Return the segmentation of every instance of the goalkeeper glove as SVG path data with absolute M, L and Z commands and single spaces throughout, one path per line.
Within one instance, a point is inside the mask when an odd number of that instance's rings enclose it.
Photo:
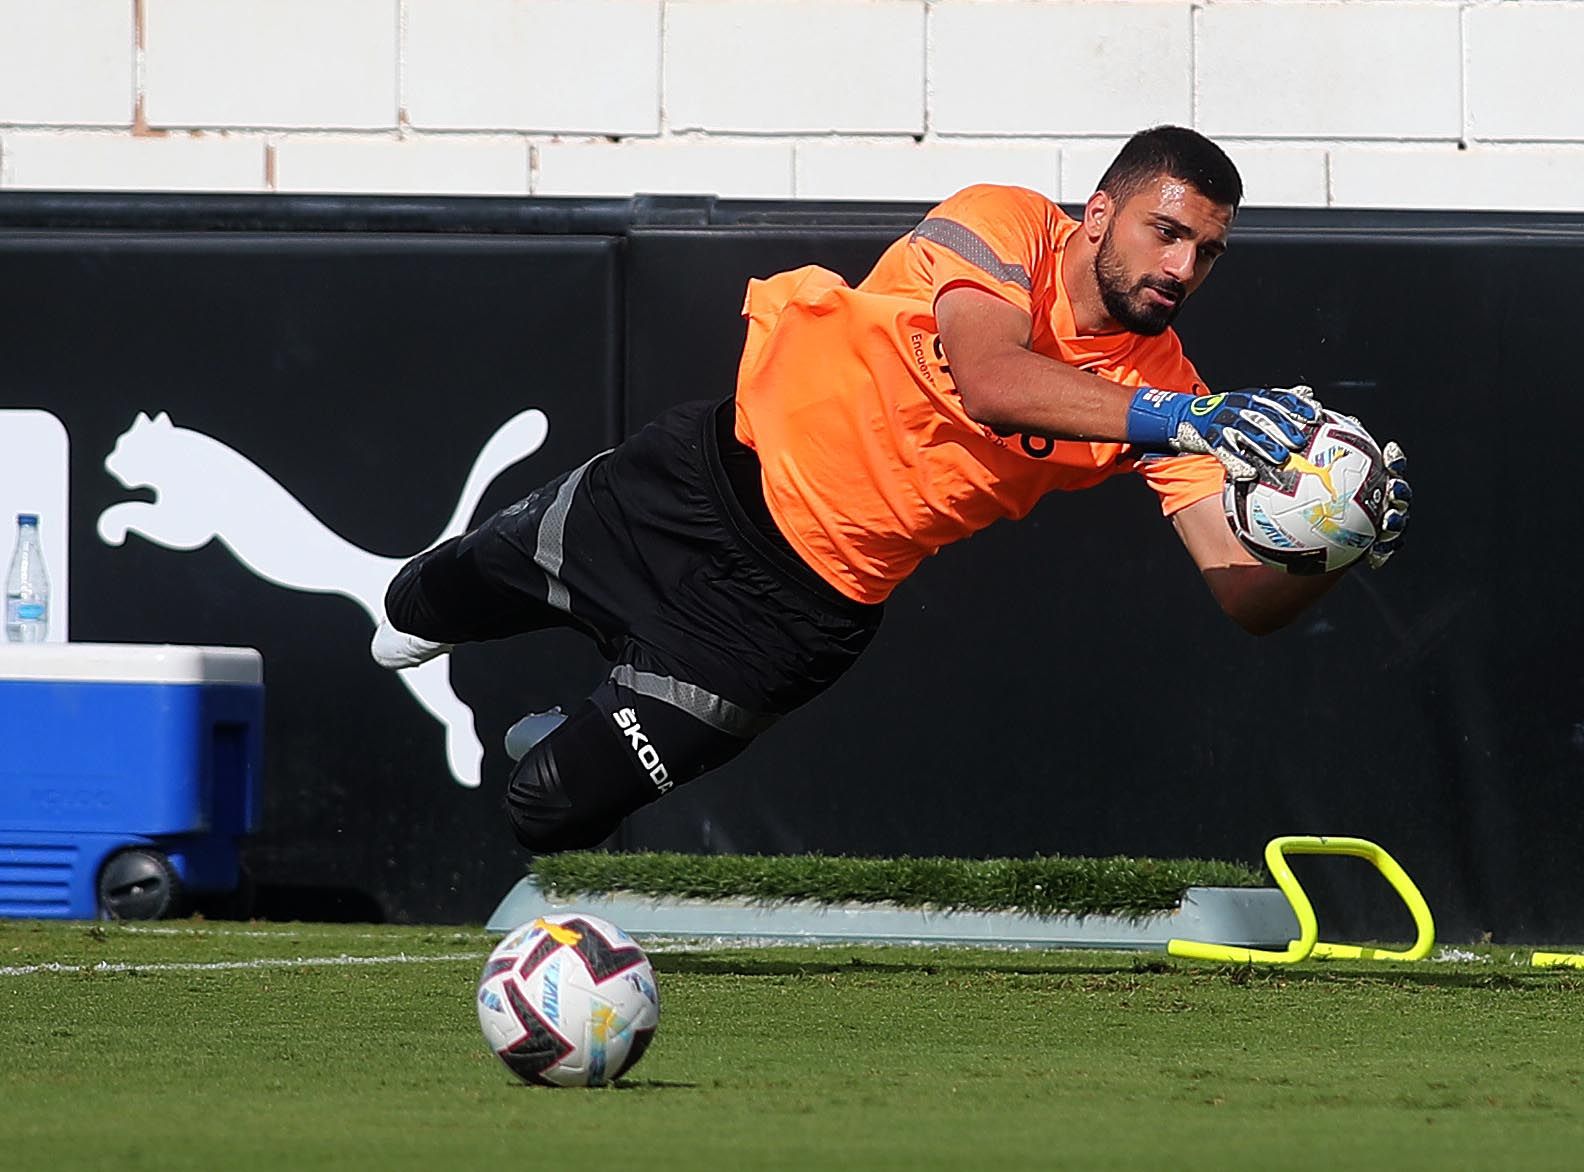
M 1388 478 L 1383 498 L 1380 517 L 1376 519 L 1377 537 L 1366 554 L 1371 569 L 1379 569 L 1400 547 L 1408 520 L 1409 508 L 1412 498 L 1412 490 L 1405 478 L 1406 455 L 1396 442 L 1388 442 L 1382 450 Z
M 1320 421 L 1322 408 L 1307 386 L 1289 388 L 1254 388 L 1195 397 L 1142 386 L 1132 399 L 1127 416 L 1127 441 L 1144 451 L 1212 454 L 1222 463 L 1231 479 L 1241 481 L 1257 477 L 1257 462 L 1281 466 L 1291 450 L 1302 448 L 1307 440 L 1306 431 Z

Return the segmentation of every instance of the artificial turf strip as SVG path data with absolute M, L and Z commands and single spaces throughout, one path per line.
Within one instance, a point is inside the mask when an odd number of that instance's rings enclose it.
M 654 955 L 663 1005 L 657 1040 L 626 1082 L 608 1091 L 524 1088 L 482 1046 L 473 1005 L 474 984 L 493 935 L 444 929 L 166 924 L 175 934 L 0 921 L 0 1166 L 10 1169 L 233 1170 L 556 1168 L 559 1172 L 848 1169 L 1053 1169 L 1390 1168 L 1402 1172 L 1471 1168 L 1576 1169 L 1584 1143 L 1584 972 L 1524 970 L 1489 949 L 1478 964 L 1308 964 L 1285 970 L 1203 966 L 1113 954 L 854 948 L 788 949 Z M 21 972 L 36 963 L 138 966 L 237 962 L 250 954 L 276 967 Z M 414 957 L 410 964 L 291 963 L 341 955 Z
M 1036 914 L 1147 914 L 1177 907 L 1184 890 L 1191 886 L 1262 887 L 1263 874 L 1241 864 L 1218 861 L 1064 857 L 1021 859 L 898 858 L 892 859 L 809 856 L 701 856 L 671 853 L 574 852 L 537 858 L 531 868 L 542 890 L 560 897 L 621 892 L 653 897 L 732 898 L 768 903 L 803 900 L 825 903 L 889 903 L 900 906 L 982 911 L 1023 911 Z

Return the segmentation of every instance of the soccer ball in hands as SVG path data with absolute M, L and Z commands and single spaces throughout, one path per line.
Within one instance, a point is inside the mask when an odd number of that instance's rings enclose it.
M 1362 556 L 1376 540 L 1388 477 L 1380 447 L 1354 418 L 1326 411 L 1301 450 L 1293 452 L 1279 469 L 1261 464 L 1256 481 L 1226 482 L 1222 501 L 1231 528 L 1244 547 L 1260 561 L 1295 574 L 1319 574 L 1343 568 Z
M 515 1074 L 528 1083 L 564 1086 L 600 1086 L 622 1075 L 638 1061 L 653 1038 L 659 1015 L 658 993 L 653 970 L 645 954 L 625 932 L 606 921 L 589 915 L 561 914 L 539 918 L 508 933 L 486 961 L 477 991 L 477 1013 L 487 1044 Z

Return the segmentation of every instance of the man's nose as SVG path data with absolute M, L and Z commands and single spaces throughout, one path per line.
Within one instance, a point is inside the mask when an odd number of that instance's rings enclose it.
M 1176 280 L 1186 282 L 1193 273 L 1196 261 L 1196 247 L 1191 241 L 1179 240 L 1167 251 L 1164 259 L 1163 268 L 1166 274 Z

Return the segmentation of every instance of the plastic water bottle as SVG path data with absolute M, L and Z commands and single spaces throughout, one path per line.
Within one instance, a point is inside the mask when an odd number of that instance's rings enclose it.
M 39 537 L 39 520 L 36 514 L 19 514 L 17 518 L 18 536 L 5 584 L 5 633 L 7 641 L 14 643 L 42 643 L 47 638 L 49 621 L 49 585 Z

